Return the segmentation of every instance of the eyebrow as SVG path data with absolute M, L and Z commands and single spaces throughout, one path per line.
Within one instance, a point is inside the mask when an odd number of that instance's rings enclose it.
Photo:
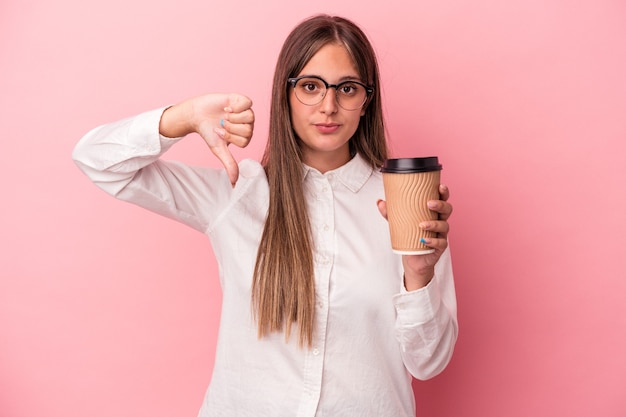
M 343 76 L 338 80 L 337 84 L 347 81 L 356 81 L 365 84 L 358 76 Z M 298 77 L 317 77 L 322 79 L 328 83 L 327 79 L 317 74 L 302 74 L 297 76 Z

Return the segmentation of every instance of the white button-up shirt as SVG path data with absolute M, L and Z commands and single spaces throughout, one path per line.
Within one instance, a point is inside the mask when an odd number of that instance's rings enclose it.
M 160 159 L 161 155 L 180 139 L 165 138 L 157 133 L 162 110 L 160 109 L 94 129 L 85 136 L 75 148 L 73 156 L 77 164 L 94 183 L 110 194 L 191 226 L 209 237 L 219 266 L 219 277 L 223 293 L 222 312 L 213 375 L 199 416 L 310 417 L 332 416 L 395 417 L 416 415 L 411 378 L 427 379 L 441 372 L 450 360 L 457 335 L 456 301 L 449 250 L 445 252 L 435 268 L 435 276 L 428 286 L 408 293 L 404 288 L 401 257 L 392 252 L 386 220 L 378 212 L 376 201 L 384 198 L 381 174 L 373 169 L 358 155 L 341 168 L 323 174 L 306 165 L 303 185 L 308 205 L 313 241 L 316 302 L 314 337 L 312 347 L 298 347 L 295 333 L 287 342 L 282 332 L 259 339 L 251 310 L 251 283 L 258 246 L 269 202 L 269 188 L 264 170 L 258 162 L 246 159 L 240 163 L 240 176 L 234 190 L 224 170 L 190 166 Z

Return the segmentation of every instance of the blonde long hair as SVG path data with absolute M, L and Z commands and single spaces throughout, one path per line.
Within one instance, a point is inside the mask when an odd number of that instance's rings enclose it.
M 258 325 L 259 338 L 276 331 L 284 331 L 287 340 L 290 336 L 293 323 L 297 323 L 299 345 L 312 345 L 315 309 L 315 291 L 313 249 L 307 206 L 302 187 L 303 173 L 300 145 L 292 127 L 289 106 L 287 78 L 296 76 L 321 47 L 329 43 L 339 43 L 346 47 L 353 60 L 362 80 L 375 89 L 366 102 L 367 108 L 354 135 L 350 140 L 351 152 L 359 154 L 375 168 L 380 167 L 387 157 L 387 151 L 379 82 L 379 71 L 374 50 L 366 36 L 354 23 L 344 18 L 318 14 L 297 25 L 287 38 L 279 55 L 274 76 L 270 114 L 269 137 L 262 160 L 269 181 L 270 199 L 268 213 L 257 254 L 252 287 L 252 305 Z

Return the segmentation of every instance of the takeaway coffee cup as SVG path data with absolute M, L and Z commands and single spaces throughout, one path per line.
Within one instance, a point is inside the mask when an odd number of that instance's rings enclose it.
M 400 254 L 427 254 L 435 251 L 419 242 L 423 238 L 431 238 L 437 236 L 434 232 L 422 230 L 419 226 L 420 221 L 437 220 L 437 213 L 428 209 L 427 204 L 429 200 L 439 200 L 440 173 L 442 166 L 439 162 L 437 157 L 426 157 L 422 158 L 411 158 L 387 159 L 381 169 L 383 179 L 391 241 L 393 251 Z

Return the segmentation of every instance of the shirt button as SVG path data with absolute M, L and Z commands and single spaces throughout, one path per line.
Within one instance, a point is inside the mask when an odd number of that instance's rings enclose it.
M 319 355 L 320 352 L 318 348 L 314 348 L 312 351 L 313 355 L 315 355 L 315 356 Z
M 328 225 L 327 224 L 323 226 L 323 230 L 326 231 L 328 231 L 330 229 Z

